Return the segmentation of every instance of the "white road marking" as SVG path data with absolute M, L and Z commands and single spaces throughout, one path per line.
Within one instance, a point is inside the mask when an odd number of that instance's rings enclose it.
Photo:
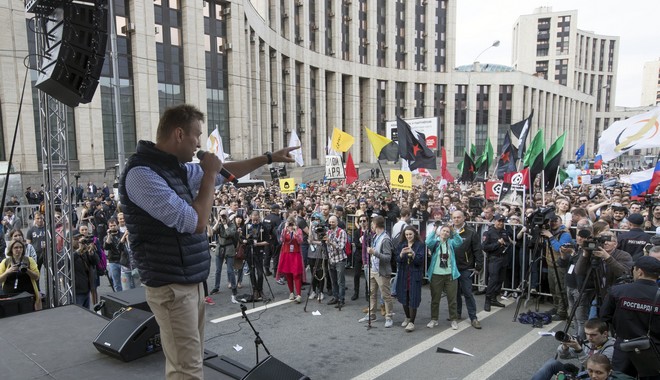
M 250 314 L 261 311 L 267 308 L 270 308 L 285 304 L 292 303 L 293 301 L 287 299 L 280 301 L 271 303 L 251 309 L 246 310 L 246 314 Z M 242 317 L 242 312 L 237 313 L 214 319 L 209 322 L 213 323 L 218 323 L 236 318 Z
M 374 367 L 353 378 L 353 380 L 363 380 L 374 379 L 403 364 L 412 358 L 434 347 L 443 341 L 455 335 L 468 328 L 471 328 L 471 322 L 466 319 L 458 324 L 459 326 L 458 330 L 447 329 L 389 359 Z M 477 314 L 477 318 L 481 321 L 498 312 L 507 309 L 501 308 L 492 308 L 496 311 L 488 312 L 482 311 Z M 504 302 L 505 304 L 510 305 L 511 303 Z M 426 325 L 420 325 L 425 329 Z
M 505 365 L 509 363 L 512 358 L 516 357 L 525 350 L 542 337 L 537 329 L 530 330 L 530 331 L 499 354 L 465 377 L 464 380 L 480 380 L 487 379 Z M 550 331 L 563 322 L 559 321 L 556 321 L 542 327 L 544 331 Z

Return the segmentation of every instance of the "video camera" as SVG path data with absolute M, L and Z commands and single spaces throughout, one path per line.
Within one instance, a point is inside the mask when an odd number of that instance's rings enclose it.
M 480 214 L 485 204 L 485 199 L 481 197 L 470 197 L 468 201 L 468 207 L 470 215 L 475 216 Z
M 602 248 L 604 243 L 610 241 L 611 238 L 608 236 L 603 236 L 599 237 L 590 237 L 585 239 L 582 245 L 582 248 L 586 251 L 591 252 L 595 250 L 595 249 Z
M 548 207 L 543 207 L 538 209 L 531 214 L 526 220 L 526 226 L 528 230 L 529 230 L 533 240 L 535 240 L 540 237 L 542 229 L 550 230 L 549 222 L 554 215 L 555 208 L 552 206 Z

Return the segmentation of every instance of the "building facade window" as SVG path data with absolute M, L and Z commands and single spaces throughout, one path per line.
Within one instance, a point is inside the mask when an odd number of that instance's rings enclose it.
M 358 27 L 358 38 L 360 43 L 358 48 L 359 62 L 362 64 L 368 64 L 368 52 L 369 42 L 367 36 L 368 20 L 367 15 L 367 11 L 368 5 L 367 0 L 359 0 L 358 19 L 359 24 Z
M 377 80 L 376 101 L 376 105 L 377 127 L 377 133 L 382 135 L 386 135 L 386 106 L 387 86 L 387 82 L 383 80 Z
M 438 130 L 437 132 L 438 136 L 439 146 L 445 146 L 445 125 L 446 115 L 445 117 L 446 109 L 446 85 L 440 84 L 436 84 L 434 92 L 434 116 L 437 117 L 438 125 Z
M 490 85 L 477 85 L 477 94 L 475 116 L 476 123 L 475 144 L 479 152 L 483 152 L 488 136 L 488 119 L 489 99 Z
M 498 123 L 497 146 L 495 147 L 501 154 L 501 149 L 505 135 L 508 131 L 512 122 L 512 113 L 513 91 L 513 85 L 499 85 L 498 110 Z
M 435 25 L 435 56 L 434 63 L 436 72 L 446 72 L 447 70 L 446 66 L 447 28 L 447 4 L 449 0 L 438 0 L 437 5 L 434 23 Z
M 556 59 L 555 62 L 555 77 L 554 79 L 556 83 L 563 85 L 567 85 L 568 73 L 568 59 Z
M 227 36 L 226 27 L 226 20 L 221 17 L 215 17 L 215 15 L 222 15 L 224 7 L 219 3 L 211 2 L 208 4 L 209 10 L 209 17 L 204 17 L 205 37 L 211 42 L 205 52 L 207 108 L 207 118 L 206 122 L 209 135 L 216 127 L 223 141 L 223 148 L 225 153 L 231 154 L 229 119 L 229 112 L 227 91 L 228 75 L 227 56 L 224 49 L 220 48 L 221 42 L 226 40 Z
M 414 96 L 415 100 L 414 117 L 424 117 L 425 97 L 426 87 L 426 83 L 415 83 L 415 89 Z
M 156 27 L 156 47 L 158 82 L 159 106 L 159 113 L 162 114 L 166 108 L 185 102 L 183 76 L 183 49 L 181 45 L 181 36 L 182 14 L 177 0 L 162 0 L 160 5 L 154 4 L 155 19 Z
M 454 137 L 454 160 L 462 160 L 466 146 L 465 132 L 466 128 L 467 102 L 467 85 L 455 85 L 455 94 Z
M 405 4 L 404 0 L 396 0 L 395 9 L 395 30 L 396 34 L 394 39 L 396 48 L 395 55 L 395 67 L 398 69 L 404 69 L 406 68 L 405 64 L 407 52 L 405 36 L 406 26 L 406 21 Z

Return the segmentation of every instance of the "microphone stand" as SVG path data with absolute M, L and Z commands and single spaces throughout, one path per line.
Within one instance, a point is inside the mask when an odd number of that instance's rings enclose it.
M 247 307 L 243 304 L 241 302 L 240 307 L 243 319 L 245 319 L 251 328 L 255 335 L 255 339 L 254 341 L 255 345 L 256 361 L 255 365 L 260 364 L 259 357 L 259 345 L 263 346 L 264 350 L 269 357 L 271 355 L 268 349 L 261 338 L 259 333 L 254 327 L 246 313 Z

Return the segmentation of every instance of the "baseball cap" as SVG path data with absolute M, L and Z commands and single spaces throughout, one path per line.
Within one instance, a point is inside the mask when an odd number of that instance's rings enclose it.
M 495 214 L 494 216 L 494 220 L 497 221 L 506 221 L 507 219 L 507 217 L 501 214 Z
M 644 224 L 644 219 L 642 215 L 638 213 L 635 213 L 628 216 L 627 219 L 630 223 L 636 225 L 640 225 Z
M 635 261 L 635 267 L 639 268 L 649 273 L 660 273 L 660 260 L 650 256 L 642 256 Z

